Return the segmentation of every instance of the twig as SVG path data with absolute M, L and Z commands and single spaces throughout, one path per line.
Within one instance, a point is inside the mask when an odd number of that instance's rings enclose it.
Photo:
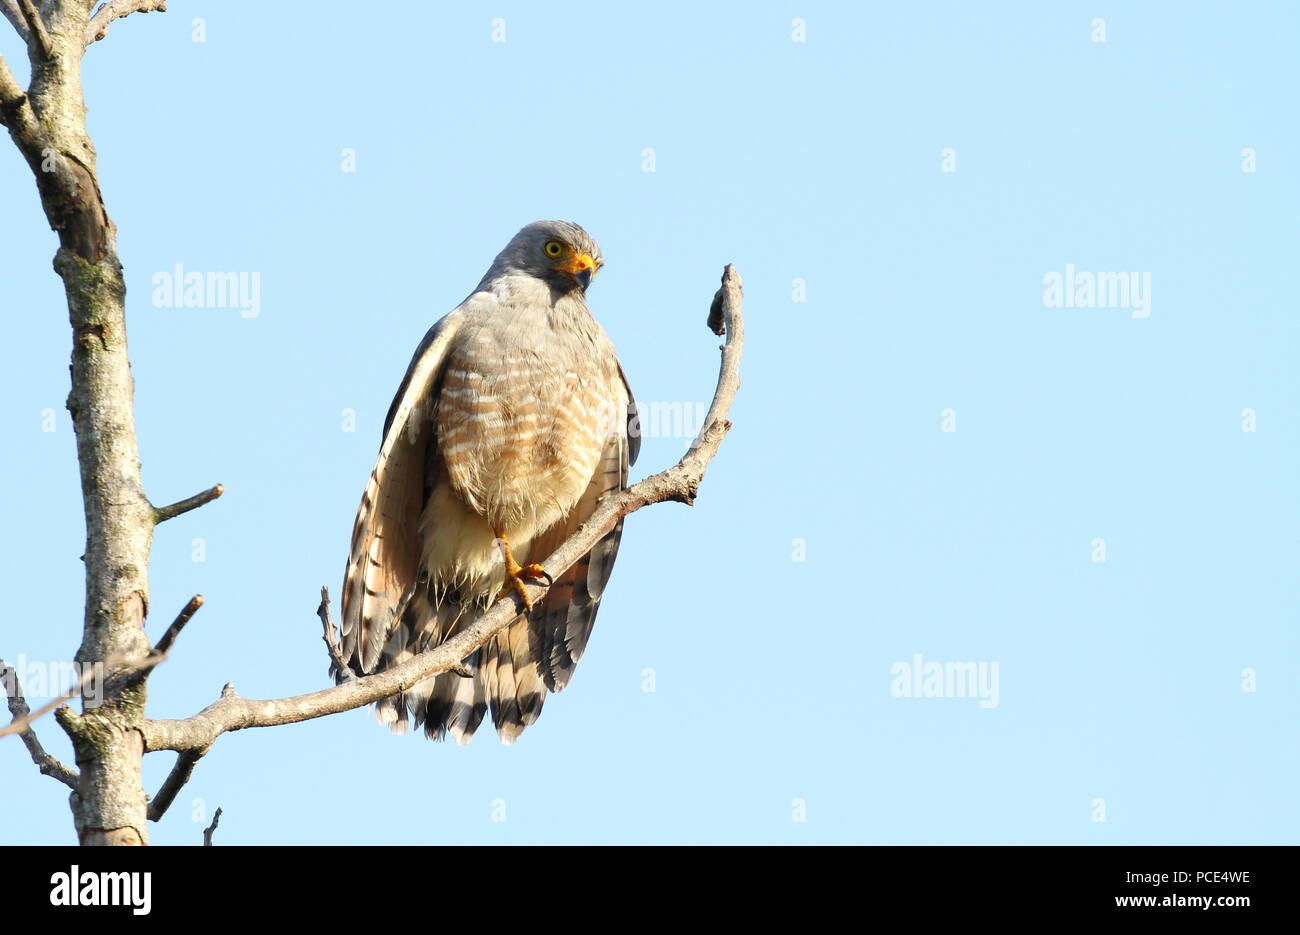
M 345 662 L 338 640 L 337 631 L 330 615 L 330 601 L 327 587 L 322 586 L 321 591 L 321 601 L 316 612 L 322 621 L 323 631 L 323 639 L 326 644 L 331 660 L 330 676 L 336 678 L 340 677 L 344 680 L 355 679 L 355 674 Z
M 154 523 L 158 524 L 195 509 L 220 497 L 224 492 L 224 487 L 221 483 L 211 488 L 184 500 L 154 510 Z
M 84 45 L 87 47 L 94 42 L 104 38 L 108 32 L 109 25 L 114 21 L 135 12 L 166 12 L 166 0 L 110 0 L 101 5 L 89 22 L 84 33 Z
M 204 846 L 212 846 L 212 837 L 217 827 L 222 810 L 219 806 L 214 813 L 213 820 L 209 827 L 204 831 Z
M 34 37 L 46 59 L 52 59 L 54 51 L 53 45 L 43 19 L 31 0 L 17 0 L 18 6 L 25 18 L 30 31 L 29 44 L 30 50 L 30 37 Z
M 724 269 L 721 285 L 714 297 L 706 324 L 716 335 L 726 334 L 727 340 L 722 349 L 722 356 L 717 389 L 700 433 L 692 444 L 693 451 L 703 444 L 706 437 L 717 425 L 723 427 L 706 459 L 697 463 L 701 480 L 708 462 L 731 424 L 727 419 L 731 403 L 740 386 L 739 366 L 744 337 L 743 330 L 743 318 L 740 313 L 742 298 L 742 284 L 733 264 L 728 264 Z
M 15 0 L 0 0 L 0 13 L 8 20 L 25 43 L 29 42 L 31 33 L 22 14 L 17 7 Z
M 206 754 L 207 750 L 182 751 L 168 776 L 156 795 L 150 801 L 147 814 L 148 820 L 157 822 L 161 819 L 174 800 L 179 791 L 189 780 L 199 760 Z
M 27 727 L 18 731 L 33 760 L 42 774 L 51 776 L 75 790 L 78 788 L 80 776 L 77 770 L 68 767 L 56 758 L 46 752 L 31 728 Z M 8 690 L 8 707 L 14 723 L 31 724 L 30 710 L 23 695 L 15 671 L 0 659 L 0 682 L 4 683 Z
M 230 692 L 194 716 L 179 720 L 145 720 L 141 728 L 146 750 L 194 751 L 209 748 L 224 731 L 294 723 L 357 708 L 401 692 L 434 675 L 461 667 L 463 659 L 518 617 L 520 607 L 511 591 L 455 637 L 388 670 L 305 695 L 267 701 L 247 699 Z M 729 265 L 724 276 L 722 311 L 728 341 L 723 348 L 718 387 L 703 430 L 677 465 L 602 500 L 595 510 L 542 565 L 554 580 L 588 552 L 622 517 L 646 505 L 667 500 L 692 503 L 706 469 L 730 427 L 727 416 L 739 383 L 739 365 L 743 344 L 743 324 L 741 314 L 741 282 L 733 267 Z M 550 585 L 530 583 L 527 587 L 534 602 L 541 599 Z
M 195 595 L 180 612 L 152 650 L 152 654 L 166 655 L 184 627 L 204 603 L 204 598 L 200 595 Z

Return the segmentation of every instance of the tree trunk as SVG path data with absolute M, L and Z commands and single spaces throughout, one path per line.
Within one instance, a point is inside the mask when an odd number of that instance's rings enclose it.
M 128 361 L 124 307 L 125 285 L 115 247 L 115 229 L 105 209 L 96 176 L 94 147 L 86 131 L 80 71 L 88 9 L 81 2 L 47 6 L 48 56 L 33 55 L 33 76 L 27 99 L 6 122 L 36 177 L 44 211 L 60 242 L 53 266 L 64 282 L 72 331 L 71 390 L 67 403 L 76 434 L 86 527 L 86 596 L 83 639 L 75 659 L 82 667 L 113 658 L 116 664 L 104 675 L 102 702 L 83 691 L 83 715 L 62 708 L 57 718 L 73 738 L 81 785 L 70 800 L 81 844 L 146 844 L 147 799 L 141 783 L 145 681 L 130 665 L 143 659 L 150 647 L 142 627 L 148 606 L 147 566 L 155 512 L 143 492 L 133 416 L 133 385 Z

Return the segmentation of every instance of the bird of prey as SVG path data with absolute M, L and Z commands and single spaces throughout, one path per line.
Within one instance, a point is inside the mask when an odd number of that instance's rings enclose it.
M 564 689 L 588 641 L 620 542 L 622 521 L 555 582 L 543 599 L 531 605 L 522 581 L 544 576 L 540 564 L 607 494 L 624 488 L 639 447 L 634 401 L 611 341 L 586 307 L 585 293 L 602 262 L 600 249 L 583 228 L 565 221 L 539 221 L 522 228 L 503 249 L 469 298 L 430 328 L 415 353 L 386 418 L 382 444 L 356 516 L 342 598 L 342 658 L 356 674 L 370 674 L 395 665 L 454 636 L 506 589 L 516 590 L 524 609 L 514 621 L 463 662 L 472 678 L 449 671 L 376 704 L 376 718 L 399 734 L 408 730 L 408 715 L 431 738 L 468 743 L 489 708 L 501 741 L 511 743 L 539 716 L 547 691 Z

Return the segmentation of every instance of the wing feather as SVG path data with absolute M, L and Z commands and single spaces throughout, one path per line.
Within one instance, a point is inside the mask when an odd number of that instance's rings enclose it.
M 428 455 L 435 443 L 432 409 L 450 345 L 464 317 L 459 308 L 443 318 L 428 331 L 415 353 L 386 417 L 383 441 L 360 504 L 354 527 L 342 595 L 341 636 L 343 658 L 356 673 L 372 672 L 416 579 L 419 559 L 418 522 L 423 504 Z

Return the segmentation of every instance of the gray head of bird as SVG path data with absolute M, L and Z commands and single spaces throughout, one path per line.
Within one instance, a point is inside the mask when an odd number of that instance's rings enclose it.
M 558 220 L 540 220 L 527 225 L 518 232 L 496 258 L 485 280 L 508 274 L 527 274 L 547 282 L 555 291 L 562 294 L 574 291 L 584 292 L 603 263 L 600 249 L 592 237 L 580 225 Z

